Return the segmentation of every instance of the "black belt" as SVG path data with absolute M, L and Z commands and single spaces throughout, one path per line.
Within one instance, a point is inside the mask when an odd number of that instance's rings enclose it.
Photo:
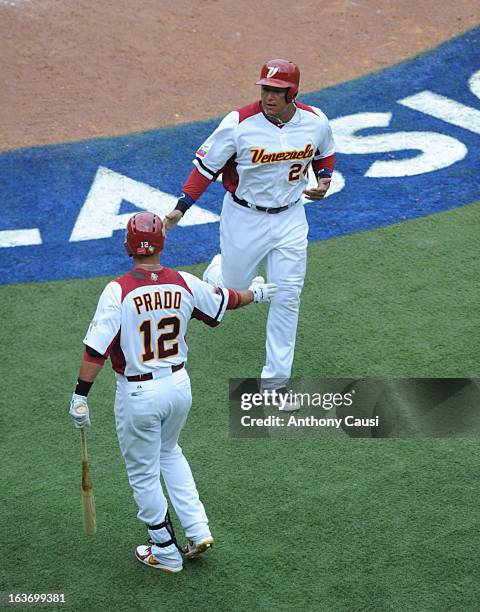
M 299 201 L 299 199 L 291 204 L 280 207 L 273 208 L 267 207 L 263 207 L 250 204 L 246 201 L 237 197 L 235 194 L 232 194 L 232 197 L 235 202 L 240 205 L 249 208 L 251 208 L 258 211 L 263 212 L 270 214 L 275 214 L 279 213 L 288 209 Z
M 153 374 L 151 373 L 146 373 L 146 374 L 131 376 L 126 376 L 127 380 L 130 382 L 135 382 L 151 380 L 153 379 Z M 171 370 L 172 372 L 173 373 L 182 369 L 186 365 L 183 363 L 177 365 L 171 366 Z

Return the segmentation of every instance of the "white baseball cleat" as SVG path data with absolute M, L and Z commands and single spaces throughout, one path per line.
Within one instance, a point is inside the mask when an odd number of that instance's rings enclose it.
M 286 401 L 282 400 L 282 403 L 278 403 L 277 406 L 279 411 L 291 412 L 298 411 L 302 408 L 299 402 L 297 402 L 294 398 L 293 400 L 287 399 Z
M 213 546 L 214 540 L 212 537 L 208 537 L 196 542 L 190 539 L 186 543 L 184 556 L 189 559 L 195 558 Z
M 213 285 L 213 286 L 217 286 L 220 275 L 221 267 L 221 254 L 215 255 L 210 263 L 205 270 L 202 277 L 203 281 Z
M 136 548 L 135 553 L 136 558 L 142 563 L 151 567 L 167 573 L 175 573 L 180 572 L 183 568 L 182 562 L 178 563 L 164 561 L 160 561 L 154 557 L 150 546 L 146 545 L 141 545 Z
M 279 411 L 292 412 L 301 410 L 301 403 L 296 399 L 295 394 L 289 394 L 285 388 L 280 389 L 276 389 L 276 400 L 274 405 L 276 405 Z

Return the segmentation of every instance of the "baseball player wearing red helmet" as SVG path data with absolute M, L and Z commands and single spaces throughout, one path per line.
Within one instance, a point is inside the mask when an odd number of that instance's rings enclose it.
M 179 434 L 187 418 L 192 402 L 190 380 L 185 365 L 188 350 L 185 337 L 190 318 L 196 318 L 213 327 L 219 324 L 226 310 L 240 307 L 253 302 L 265 302 L 274 296 L 277 288 L 274 284 L 257 283 L 246 291 L 213 287 L 188 273 L 175 271 L 160 265 L 160 254 L 164 245 L 163 221 L 153 213 L 143 212 L 134 215 L 127 224 L 125 246 L 134 263 L 133 270 L 108 283 L 100 297 L 95 314 L 84 339 L 85 349 L 76 388 L 71 400 L 70 413 L 77 429 L 90 425 L 87 395 L 106 359 L 110 357 L 116 380 L 115 415 L 117 435 L 138 510 L 138 518 L 147 525 L 150 538 L 149 544 L 137 547 L 135 554 L 137 559 L 150 567 L 168 572 L 179 572 L 182 568 L 182 553 L 188 558 L 194 557 L 208 549 L 213 543 L 206 513 L 199 497 L 189 465 L 178 443 Z M 178 546 L 168 513 L 168 505 L 159 480 L 162 475 L 172 505 L 185 532 L 187 543 L 184 549 Z
M 204 274 L 204 280 L 213 284 L 245 289 L 257 275 L 259 265 L 264 263 L 268 280 L 279 285 L 279 291 L 271 303 L 267 320 L 266 360 L 261 374 L 262 388 L 285 391 L 291 374 L 301 293 L 305 276 L 308 226 L 301 199 L 303 194 L 310 200 L 321 200 L 328 191 L 335 162 L 334 143 L 328 120 L 320 109 L 300 103 L 296 99 L 299 90 L 300 72 L 294 62 L 276 58 L 264 64 L 257 84 L 261 86 L 260 100 L 229 113 L 200 147 L 193 162 L 195 166 L 184 185 L 176 207 L 163 219 L 167 230 L 175 226 L 188 209 L 220 174 L 226 191 L 220 222 L 220 238 L 221 254 L 214 257 Z M 309 167 L 317 174 L 317 186 L 307 189 Z M 298 404 L 286 403 L 284 409 L 297 410 Z

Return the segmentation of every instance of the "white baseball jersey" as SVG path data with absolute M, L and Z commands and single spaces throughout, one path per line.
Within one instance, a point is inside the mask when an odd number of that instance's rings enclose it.
M 237 197 L 257 206 L 268 207 L 280 207 L 297 201 L 308 184 L 307 170 L 313 160 L 319 160 L 334 154 L 335 148 L 332 133 L 327 119 L 322 110 L 296 102 L 296 111 L 292 119 L 280 127 L 269 121 L 262 112 L 260 101 L 229 113 L 197 151 L 194 163 L 200 173 L 212 180 L 222 171 L 224 187 Z
M 188 349 L 185 338 L 188 323 L 191 318 L 197 318 L 212 326 L 219 325 L 227 306 L 229 297 L 228 289 L 214 288 L 191 274 L 166 268 L 154 272 L 137 268 L 108 284 L 101 295 L 95 314 L 83 342 L 102 355 L 110 355 L 114 371 L 128 376 L 148 373 L 158 368 L 180 364 L 186 361 Z

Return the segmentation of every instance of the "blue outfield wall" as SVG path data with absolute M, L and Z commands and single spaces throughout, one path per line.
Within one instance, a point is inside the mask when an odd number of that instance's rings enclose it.
M 480 27 L 431 51 L 375 74 L 300 97 L 301 101 L 321 107 L 331 121 L 338 146 L 337 165 L 339 182 L 334 193 L 320 203 L 309 203 L 306 207 L 312 241 L 327 239 L 423 216 L 471 203 L 480 198 Z M 187 124 L 119 137 L 9 151 L 0 154 L 0 187 L 2 210 L 0 229 L 0 284 L 118 274 L 124 271 L 129 262 L 122 249 L 124 231 L 114 231 L 111 237 L 71 241 L 72 232 L 100 167 L 172 196 L 176 195 L 190 170 L 194 152 L 219 122 L 218 118 L 209 121 Z M 206 261 L 219 251 L 218 222 L 200 223 L 170 232 L 163 262 L 167 265 L 180 266 Z M 224 191 L 220 184 L 213 184 L 198 202 L 199 207 L 219 215 Z M 7 246 L 6 232 L 36 228 L 39 244 Z M 118 214 L 132 213 L 139 210 L 138 203 L 122 200 Z M 399 102 L 419 94 L 423 111 Z M 397 163 L 403 160 L 411 163 L 399 169 Z M 169 199 L 164 211 L 172 207 Z

